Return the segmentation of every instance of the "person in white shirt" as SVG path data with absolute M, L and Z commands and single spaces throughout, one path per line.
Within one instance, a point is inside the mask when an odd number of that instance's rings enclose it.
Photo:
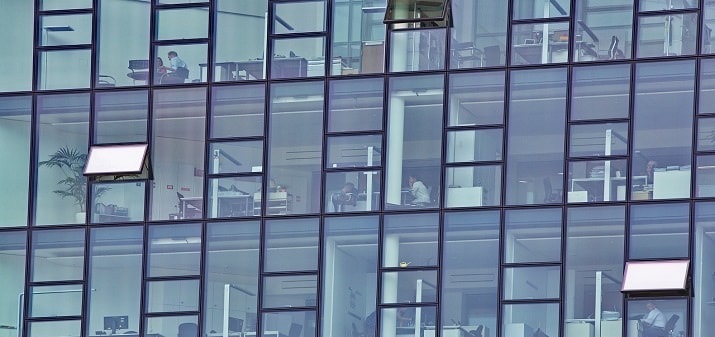
M 665 316 L 656 306 L 654 302 L 647 302 L 646 307 L 650 312 L 642 319 L 640 321 L 642 328 L 643 333 L 642 334 L 643 337 L 661 337 L 664 335 L 666 322 Z
M 418 179 L 414 176 L 410 175 L 408 181 L 410 188 L 410 193 L 412 197 L 411 204 L 430 204 L 431 200 L 429 191 L 425 184 Z
M 188 70 L 187 65 L 182 59 L 178 57 L 178 53 L 175 51 L 169 51 L 167 55 L 169 62 L 169 66 L 164 66 L 164 68 L 168 73 L 160 78 L 160 83 L 164 84 L 169 83 L 184 83 L 184 80 L 188 78 L 189 71 Z

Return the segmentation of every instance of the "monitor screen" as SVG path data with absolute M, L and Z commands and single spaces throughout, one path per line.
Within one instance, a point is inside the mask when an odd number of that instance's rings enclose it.
M 104 316 L 104 330 L 112 330 L 112 333 L 119 329 L 128 329 L 128 316 Z

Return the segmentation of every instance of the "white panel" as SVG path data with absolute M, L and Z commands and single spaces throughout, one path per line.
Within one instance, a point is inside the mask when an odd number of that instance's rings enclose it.
M 141 172 L 148 145 L 146 144 L 141 144 L 137 145 L 95 146 L 91 147 L 84 173 L 85 175 L 108 174 L 120 173 Z
M 638 291 L 661 290 L 684 290 L 686 286 L 687 275 L 688 273 L 689 261 L 659 261 L 637 262 L 626 262 L 623 285 L 622 291 Z

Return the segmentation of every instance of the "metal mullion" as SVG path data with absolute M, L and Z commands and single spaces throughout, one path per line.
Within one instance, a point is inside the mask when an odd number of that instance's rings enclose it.
M 627 117 L 621 117 L 617 118 L 605 118 L 599 119 L 577 120 L 573 120 L 569 121 L 570 126 L 579 125 L 598 125 L 602 124 L 629 123 L 630 119 Z
M 199 315 L 200 311 L 168 311 L 164 312 L 147 312 L 144 314 L 145 318 L 152 318 L 173 317 L 177 317 L 181 316 L 186 317 L 190 317 L 197 316 L 197 320 Z M 144 334 L 139 334 L 142 335 Z
M 343 137 L 356 136 L 376 136 L 381 134 L 383 130 L 358 130 L 356 131 L 325 131 L 325 136 L 329 138 L 340 137 L 345 136 Z M 327 120 L 325 123 L 327 130 L 327 124 L 328 126 Z M 325 114 L 329 116 L 329 111 Z
M 179 9 L 202 8 L 207 8 L 211 6 L 211 2 L 207 1 L 203 2 L 197 2 L 175 3 L 164 4 L 153 2 L 153 6 L 156 10 L 175 9 Z
M 44 287 L 53 286 L 76 285 L 81 285 L 85 282 L 84 281 L 80 279 L 76 279 L 78 280 L 63 280 L 41 281 L 28 281 L 27 284 L 32 287 Z
M 194 274 L 190 275 L 183 275 L 161 276 L 149 276 L 145 278 L 146 283 L 147 282 L 158 282 L 173 281 L 194 280 L 198 280 L 202 277 L 201 276 L 200 274 Z
M 273 33 L 269 32 L 268 37 L 274 40 L 284 40 L 300 38 L 319 37 L 327 38 L 327 35 L 325 31 L 318 31 L 316 32 L 308 32 L 286 33 Z
M 492 161 L 484 161 L 462 162 L 453 162 L 445 163 L 444 166 L 445 170 L 447 168 L 470 167 L 486 167 L 500 165 L 504 165 L 504 161 L 496 160 Z
M 326 173 L 354 173 L 352 172 L 358 173 L 368 171 L 376 171 L 382 169 L 382 167 L 380 166 L 366 166 L 362 167 L 344 167 L 334 168 L 326 167 L 322 170 Z
M 208 38 L 191 38 L 189 39 L 171 39 L 161 40 L 155 39 L 152 43 L 153 47 L 162 46 L 170 46 L 189 45 L 204 44 L 208 44 L 210 39 Z
M 215 173 L 205 174 L 205 177 L 212 179 L 228 178 L 243 177 L 262 177 L 263 173 L 261 172 L 241 172 L 237 173 Z
M 76 44 L 74 45 L 63 45 L 43 46 L 39 46 L 38 45 L 37 50 L 41 52 L 48 51 L 53 51 L 76 50 L 92 50 L 92 44 Z
M 83 274 L 81 308 L 80 336 L 85 336 L 89 335 L 88 331 L 89 321 L 88 317 L 89 313 L 90 298 L 92 290 L 89 284 L 89 282 L 91 275 L 91 270 L 89 261 L 91 253 L 91 249 L 90 245 L 91 239 L 91 231 L 89 226 L 85 230 L 83 265 Z M 91 222 L 86 219 L 90 217 L 91 212 L 86 212 L 85 217 L 86 223 Z M 89 197 L 87 197 L 87 204 L 91 203 Z M 91 196 L 89 187 L 86 192 Z M 85 208 L 85 210 L 90 210 L 90 208 Z
M 290 307 L 273 307 L 263 308 L 260 310 L 264 313 L 285 313 L 306 312 L 316 312 L 318 307 L 308 306 L 301 306 L 299 307 L 295 306 Z M 318 326 L 316 320 L 316 328 Z M 316 319 L 317 321 L 317 316 Z
M 626 160 L 630 157 L 626 154 L 622 154 L 624 155 L 598 156 L 575 156 L 573 157 L 567 156 L 566 159 L 569 163 L 574 162 L 600 161 L 613 160 Z
M 82 321 L 84 316 L 78 315 L 68 315 L 66 316 L 52 316 L 32 317 L 28 317 L 24 319 L 29 323 L 40 322 L 50 322 L 73 321 Z M 25 330 L 25 336 L 29 336 Z M 31 296 L 24 296 L 29 298 Z
M 266 137 L 262 136 L 247 136 L 229 137 L 213 138 L 207 137 L 207 143 L 216 144 L 239 142 L 258 141 L 264 141 Z M 207 120 L 207 124 L 213 124 L 211 117 L 209 122 Z M 214 116 L 209 116 L 212 117 Z
M 68 15 L 79 14 L 94 14 L 94 7 L 92 8 L 67 9 L 42 10 L 38 10 L 37 15 L 41 17 L 52 16 Z
M 517 19 L 511 19 L 512 26 L 513 25 L 536 24 L 547 24 L 566 23 L 570 23 L 570 16 L 559 16 L 561 17 L 539 18 Z M 546 36 L 541 38 L 547 38 Z
M 504 305 L 508 305 L 531 304 L 559 304 L 561 307 L 561 302 L 559 298 L 541 299 L 502 299 L 501 300 Z M 503 297 L 503 294 L 500 295 Z
M 445 126 L 446 131 L 469 131 L 488 130 L 492 130 L 497 129 L 504 130 L 504 124 L 482 124 L 480 125 L 463 125 Z M 449 113 L 446 113 L 447 117 L 449 117 Z
M 638 18 L 644 17 L 661 16 L 672 15 L 689 14 L 693 13 L 698 14 L 701 10 L 698 8 L 683 8 L 679 9 L 660 10 L 650 11 L 645 11 L 637 13 Z

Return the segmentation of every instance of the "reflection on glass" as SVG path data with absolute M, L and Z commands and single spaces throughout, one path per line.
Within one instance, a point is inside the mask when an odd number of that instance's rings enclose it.
M 698 156 L 696 165 L 697 169 L 696 174 L 696 197 L 715 197 L 715 156 L 709 155 L 704 155 L 702 156 Z
M 91 222 L 96 223 L 110 223 L 136 221 L 140 221 L 144 220 L 144 206 L 145 184 L 142 180 L 135 182 L 105 183 L 96 183 L 92 184 L 92 197 L 94 202 L 91 206 Z
M 287 311 L 267 313 L 263 313 L 261 322 L 262 326 L 261 337 L 271 337 L 284 335 L 294 337 L 312 337 L 316 336 L 316 312 L 312 310 L 310 311 Z
M 562 221 L 560 208 L 549 208 L 551 209 L 521 210 L 510 210 L 506 212 L 505 243 L 505 263 L 546 262 L 556 262 L 561 260 L 561 227 Z
M 526 19 L 545 18 L 549 18 L 569 16 L 570 8 L 570 2 L 566 0 L 549 0 L 545 1 L 523 0 L 514 0 L 513 19 Z
M 229 329 L 232 333 L 255 332 L 257 319 L 256 309 L 257 305 L 258 284 L 259 238 L 260 224 L 256 221 L 211 223 L 207 225 L 207 251 L 205 263 L 205 294 L 213 294 L 205 296 L 204 317 L 204 332 L 217 331 L 223 331 L 224 321 L 224 307 L 228 310 Z M 240 322 L 235 327 L 232 322 Z
M 711 202 L 705 203 L 696 203 L 694 214 L 695 219 L 694 236 L 694 254 L 691 258 L 692 261 L 698 261 L 692 265 L 691 270 L 693 278 L 692 286 L 696 294 L 693 298 L 693 313 L 704 313 L 710 311 L 712 306 L 712 299 L 701 295 L 713 293 L 715 286 L 712 277 L 715 255 L 711 254 L 715 242 L 711 238 L 715 230 L 715 204 Z M 693 325 L 695 329 L 700 331 L 699 334 L 707 335 L 715 333 L 715 327 L 712 323 L 712 318 L 708 315 L 695 314 L 693 317 Z
M 437 294 L 437 271 L 432 270 L 428 271 L 412 271 L 384 272 L 382 275 L 382 299 L 381 303 L 413 303 L 436 302 Z
M 85 229 L 62 229 L 60 230 L 54 230 L 34 231 L 32 234 L 32 246 L 31 281 L 36 282 L 48 281 L 83 280 L 84 255 L 85 243 Z
M 561 203 L 563 199 L 563 165 L 565 133 L 564 126 L 566 115 L 566 71 L 561 68 L 527 70 L 511 72 L 511 91 L 508 123 L 507 154 L 506 203 L 511 205 L 520 204 Z
M 28 317 L 45 317 L 68 316 L 77 316 L 81 315 L 83 291 L 82 284 L 72 284 L 70 285 L 48 286 L 38 286 L 30 287 L 30 306 L 28 313 Z M 56 305 L 60 303 L 63 305 Z
M 692 131 L 694 108 L 693 104 L 694 84 L 694 61 L 680 61 L 678 62 L 662 62 L 636 65 L 636 86 L 634 102 L 633 133 L 633 154 L 631 171 L 633 183 L 631 200 L 686 198 L 690 196 Z M 643 184 L 635 177 L 647 175 L 647 182 Z
M 639 9 L 641 12 L 646 11 L 659 11 L 680 9 L 697 8 L 698 6 L 698 1 L 683 0 L 685 1 L 672 1 L 644 0 L 639 0 Z
M 637 333 L 633 330 L 641 326 L 643 336 L 654 336 L 665 333 L 671 336 L 688 336 L 690 323 L 688 316 L 688 304 L 686 299 L 659 299 L 638 300 L 629 300 L 627 303 L 627 309 L 630 317 L 642 317 L 636 320 L 630 320 L 627 329 L 627 334 L 632 334 Z
M 327 137 L 327 167 L 363 167 L 380 166 L 381 162 L 382 146 L 381 147 L 382 135 L 362 135 L 358 136 Z
M 274 3 L 273 8 L 274 12 L 273 33 L 278 34 L 314 32 L 321 32 L 325 30 L 325 0 L 309 1 L 280 3 Z
M 216 0 L 217 11 L 215 19 L 216 23 L 214 51 L 215 62 L 214 81 L 254 80 L 264 78 L 265 60 L 265 46 L 267 21 L 268 0 Z
M 209 169 L 211 174 L 232 173 L 262 172 L 263 141 L 244 141 L 242 142 L 229 142 L 211 143 L 210 148 L 210 152 L 211 158 L 209 164 Z
M 502 167 L 499 165 L 490 165 L 486 166 L 478 166 L 450 167 L 446 169 L 446 176 L 447 188 L 445 192 L 445 207 L 464 207 L 487 206 L 499 205 L 501 198 L 501 179 Z
M 272 79 L 289 78 L 297 78 L 321 76 L 325 76 L 325 37 L 304 37 L 302 38 L 295 38 L 273 39 L 273 55 L 270 57 L 271 61 L 271 68 L 270 73 Z M 340 63 L 340 59 L 334 59 L 332 66 Z M 251 74 L 251 77 L 256 77 Z
M 379 220 L 377 216 L 362 216 L 360 217 L 332 217 L 324 219 L 324 250 L 322 272 L 323 283 L 327 285 L 342 282 L 349 285 L 346 292 L 346 288 L 323 286 L 321 305 L 328 312 L 337 311 L 347 298 L 356 305 L 348 307 L 348 315 L 326 315 L 322 322 L 322 336 L 333 336 L 339 331 L 350 330 L 354 329 L 368 336 L 375 336 L 375 319 L 377 284 L 376 272 L 378 267 L 378 234 Z M 354 322 L 357 317 L 360 322 Z
M 691 55 L 695 53 L 697 41 L 698 13 L 681 14 L 640 17 L 638 21 L 638 36 L 637 55 L 639 58 L 648 57 Z
M 626 177 L 628 176 L 626 159 L 619 160 L 579 161 L 569 163 L 569 179 L 568 202 L 594 202 L 623 201 L 626 197 Z M 645 182 L 646 176 L 634 176 L 633 179 L 637 182 Z
M 356 131 L 377 130 L 382 130 L 383 102 L 383 94 L 384 80 L 381 78 L 373 79 L 361 79 L 333 81 L 329 82 L 329 99 L 328 132 Z
M 115 334 L 130 331 L 139 331 L 140 319 L 140 307 L 142 276 L 143 227 L 139 226 L 133 227 L 112 227 L 94 228 L 90 231 L 89 282 L 88 304 L 87 335 L 95 335 L 97 331 L 104 330 L 103 318 L 109 316 L 127 316 L 128 322 L 126 327 L 114 330 Z M 106 331 L 108 335 L 114 331 Z
M 529 303 L 525 304 L 505 304 L 502 313 L 502 337 L 521 336 L 532 336 L 538 331 L 549 336 L 559 336 L 559 303 Z
M 148 232 L 149 238 L 147 264 L 147 277 L 179 276 L 198 275 L 200 263 L 201 229 L 200 224 L 172 224 L 168 225 L 154 225 L 150 227 Z
M 705 7 L 702 11 L 704 16 L 702 29 L 701 32 L 702 36 L 701 39 L 702 43 L 701 48 L 701 54 L 710 54 L 713 52 L 712 43 L 712 30 L 715 26 L 714 18 L 715 20 L 715 4 L 711 3 L 706 3 Z M 697 6 L 697 3 L 692 4 Z
M 451 0 L 451 13 L 454 18 L 451 33 L 451 48 L 450 55 L 451 69 L 489 67 L 504 65 L 505 59 L 508 13 L 508 2 L 499 0 L 489 0 L 478 3 L 467 0 Z M 474 25 L 469 22 L 477 22 L 481 24 Z
M 175 84 L 204 82 L 208 81 L 206 68 L 207 60 L 207 44 L 187 44 L 185 45 L 164 45 L 156 47 L 155 53 L 158 57 L 153 63 L 156 70 L 154 76 L 154 84 Z
M 211 138 L 217 138 L 262 136 L 264 131 L 265 89 L 265 85 L 249 85 L 247 86 L 216 87 L 212 88 L 211 124 Z
M 74 45 L 88 44 L 91 43 L 92 27 L 92 14 L 71 14 L 69 15 L 46 15 L 40 17 L 41 36 L 40 45 L 45 46 Z
M 603 124 L 594 124 L 572 125 L 570 129 L 569 156 L 573 157 L 590 156 L 599 156 L 626 155 L 628 147 L 628 123 L 605 123 Z
M 450 83 L 449 112 L 449 126 L 476 125 L 504 124 L 504 97 L 505 81 L 504 72 L 500 71 L 498 72 L 486 72 L 463 74 L 451 74 L 449 79 Z
M 346 75 L 372 73 L 383 73 L 384 64 L 385 26 L 383 22 L 385 8 L 384 4 L 360 0 L 348 2 L 340 2 L 336 1 L 333 5 L 333 17 L 342 19 L 332 21 L 332 57 L 339 57 L 342 61 L 341 67 L 331 67 L 331 75 Z
M 29 166 L 30 164 L 30 124 L 32 102 L 30 95 L 0 98 L 0 123 L 0 133 L 4 139 L 0 144 L 0 153 L 3 153 L 3 170 L 13 173 L 0 175 L 0 185 L 6 191 L 12 191 L 12 196 L 3 198 L 3 215 L 0 221 L 0 227 L 26 226 L 27 222 Z M 0 89 L 2 84 L 0 79 Z
M 649 205 L 631 205 L 630 221 L 629 259 L 657 258 L 683 258 L 688 256 L 689 246 L 689 209 L 687 203 L 677 203 L 673 204 Z
M 260 201 L 262 176 L 246 176 L 245 177 L 215 178 L 209 179 L 209 201 L 208 206 L 209 208 L 208 217 L 214 218 L 254 216 L 260 215 Z M 257 197 L 258 203 L 255 202 Z
M 319 223 L 318 219 L 309 218 L 307 219 L 281 220 L 266 221 L 265 226 L 265 231 L 264 272 L 297 271 L 310 271 L 317 270 L 318 264 L 318 246 L 319 240 L 318 231 Z
M 2 6 L 3 10 L 0 11 L 0 20 L 5 28 L 0 33 L 0 43 L 3 47 L 3 62 L 6 66 L 2 70 L 3 74 L 0 78 L 0 92 L 17 91 L 28 91 L 32 89 L 33 38 L 35 22 L 33 18 L 35 1 L 28 1 L 17 0 L 13 1 L 3 1 Z M 60 0 L 53 1 L 63 4 L 70 1 Z
M 99 144 L 106 143 L 135 142 L 146 142 L 148 106 L 148 93 L 145 89 L 138 91 L 104 92 L 97 92 L 95 95 L 95 104 L 94 108 L 95 120 L 95 143 Z
M 698 128 L 697 135 L 697 151 L 711 151 L 715 150 L 715 118 L 699 118 L 697 128 Z
M 573 68 L 572 78 L 571 105 L 571 120 L 582 120 L 616 118 L 625 118 L 629 116 L 630 64 L 614 65 L 594 66 Z
M 574 60 L 579 61 L 611 60 L 631 57 L 631 40 L 633 5 L 633 0 L 615 0 L 603 4 L 585 0 L 577 0 L 576 5 L 576 14 L 578 18 L 575 29 L 576 39 L 574 46 Z
M 156 10 L 157 31 L 156 38 L 158 40 L 185 39 L 206 38 L 208 35 L 208 8 L 194 7 L 192 8 L 168 9 Z
M 27 327 L 28 331 L 24 333 L 29 337 L 50 337 L 73 336 L 79 336 L 81 332 L 81 320 L 69 320 L 67 321 L 44 321 L 28 322 Z
M 390 66 L 389 71 L 394 72 L 433 70 L 445 69 L 445 49 L 446 31 L 443 29 L 419 29 L 421 30 L 391 31 Z
M 433 213 L 421 214 L 397 215 L 386 216 L 384 221 L 383 252 L 383 267 L 410 267 L 433 266 L 437 266 L 438 232 L 438 215 Z
M 317 275 L 301 275 L 297 276 L 276 276 L 263 278 L 262 297 L 262 304 L 263 308 L 296 307 L 315 306 L 317 298 Z
M 715 113 L 715 95 L 712 94 L 715 92 L 715 59 L 703 59 L 700 63 L 699 86 L 698 114 L 711 114 Z M 715 15 L 715 5 L 712 9 Z
M 151 12 L 150 1 L 99 0 L 98 19 L 99 40 L 94 42 L 98 47 L 98 72 L 97 87 L 104 87 L 140 85 L 148 84 L 149 68 L 150 12 Z M 158 54 L 165 62 L 167 57 Z M 102 77 L 103 75 L 112 77 Z
M 145 330 L 147 334 L 152 334 L 164 336 L 191 337 L 199 337 L 198 328 L 198 316 L 164 316 L 162 317 L 150 317 L 146 318 Z
M 177 280 L 175 281 L 154 281 L 148 282 L 146 291 L 147 295 L 146 304 L 146 311 L 151 312 L 198 311 L 199 280 Z
M 521 24 L 513 25 L 512 30 L 512 58 L 511 63 L 514 65 L 563 63 L 568 61 L 569 25 L 567 21 L 547 24 Z
M 39 58 L 39 74 L 37 88 L 41 90 L 84 88 L 88 88 L 90 85 L 91 53 L 89 49 L 71 49 L 66 50 L 41 51 Z
M 368 211 L 378 210 L 381 204 L 380 199 L 380 171 L 357 171 L 353 172 L 334 172 L 326 173 L 325 212 L 345 212 Z
M 427 327 L 434 329 L 436 318 L 436 308 L 433 306 L 422 306 L 418 307 L 381 308 L 380 312 L 380 319 L 379 336 L 389 337 L 414 335 L 424 329 L 427 334 Z
M 508 268 L 504 268 L 504 299 L 508 300 L 527 299 L 553 299 L 559 297 L 560 281 L 560 266 L 546 266 L 544 267 L 530 267 Z

